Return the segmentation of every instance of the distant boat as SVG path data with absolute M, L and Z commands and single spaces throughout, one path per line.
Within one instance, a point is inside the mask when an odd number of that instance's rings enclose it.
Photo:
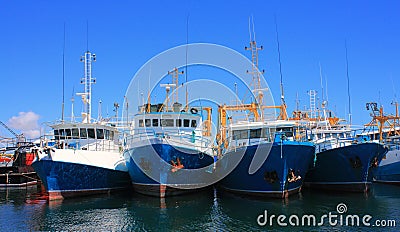
M 124 189 L 129 187 L 130 180 L 127 168 L 122 153 L 122 146 L 119 136 L 119 131 L 115 124 L 106 120 L 101 120 L 97 122 L 92 122 L 91 115 L 91 85 L 93 82 L 91 75 L 91 62 L 95 55 L 87 51 L 83 58 L 85 69 L 85 75 L 82 83 L 85 84 L 85 92 L 81 94 L 86 112 L 82 113 L 83 118 L 82 122 L 71 121 L 71 122 L 62 121 L 50 124 L 52 130 L 50 134 L 42 137 L 39 146 L 31 148 L 36 157 L 32 164 L 49 195 L 49 200 L 53 200 L 86 195 L 102 193 L 108 193 L 111 191 Z
M 384 143 L 388 150 L 377 168 L 374 173 L 374 182 L 400 185 L 400 119 L 398 111 L 398 104 L 396 101 L 394 104 L 396 108 L 396 115 L 385 115 L 383 111 L 382 105 L 378 111 L 376 103 L 366 103 L 371 104 L 367 107 L 372 109 L 372 121 L 366 125 L 365 131 L 357 136 L 368 140 L 375 141 Z
M 382 160 L 379 166 L 374 174 L 374 181 L 377 182 L 383 183 L 400 185 L 400 136 L 392 136 L 387 140 L 386 144 L 389 150 Z
M 31 165 L 34 158 L 34 154 L 29 149 L 35 145 L 29 142 L 17 142 L 14 147 L 8 147 L 6 153 L 0 155 L 0 188 L 25 187 L 39 184 L 40 182 L 39 178 Z
M 178 82 L 172 84 L 162 84 L 161 87 L 165 87 L 167 92 L 166 103 L 154 104 L 147 103 L 140 107 L 140 111 L 135 115 L 133 121 L 134 127 L 130 135 L 126 136 L 125 141 L 127 147 L 124 154 L 134 190 L 142 194 L 159 197 L 164 197 L 183 194 L 197 190 L 208 185 L 203 177 L 212 174 L 205 171 L 197 176 L 189 176 L 187 171 L 204 168 L 213 164 L 214 160 L 210 130 L 211 110 L 206 110 L 209 108 L 193 107 L 182 107 L 182 103 L 174 102 L 171 107 L 169 103 L 169 98 L 168 94 L 171 88 L 175 88 L 179 86 Z M 207 129 L 203 127 L 202 111 L 207 111 L 208 115 L 204 125 L 208 125 Z M 178 68 L 171 72 L 175 77 L 175 81 L 178 81 Z
M 326 101 L 321 106 L 322 112 L 311 112 L 299 111 L 295 112 L 293 120 L 297 120 L 300 123 L 307 125 L 308 129 L 305 133 L 306 138 L 314 142 L 316 149 L 316 157 L 313 168 L 311 168 L 306 177 L 305 186 L 313 188 L 338 191 L 361 192 L 369 191 L 373 176 L 372 174 L 382 159 L 387 150 L 382 144 L 369 141 L 357 140 L 354 131 L 346 124 L 341 124 L 339 118 L 334 117 L 332 113 L 325 108 Z M 316 109 L 315 106 L 310 108 Z
M 18 134 L 10 128 L 7 125 L 0 121 L 0 125 L 2 126 L 15 136 L 15 138 L 9 138 L 1 137 L 0 140 L 1 147 L 0 150 L 0 188 L 16 188 L 29 186 L 34 185 L 40 183 L 39 179 L 32 167 L 31 164 L 34 158 L 34 154 L 30 152 L 30 148 L 35 145 L 31 142 L 27 142 L 27 140 L 23 134 Z

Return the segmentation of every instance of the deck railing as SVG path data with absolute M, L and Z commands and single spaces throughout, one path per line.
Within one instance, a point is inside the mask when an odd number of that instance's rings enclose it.
M 155 138 L 171 140 L 175 143 L 185 145 L 191 144 L 195 147 L 200 148 L 206 148 L 212 145 L 210 139 L 206 137 L 198 135 L 193 134 L 191 135 L 186 133 L 182 133 L 182 131 L 174 130 L 164 130 L 161 132 L 157 132 L 151 129 L 135 129 L 133 135 L 126 136 L 124 140 L 124 144 L 126 148 L 130 148 L 134 142 L 144 141 Z
M 81 150 L 96 151 L 117 152 L 121 151 L 120 145 L 113 140 L 102 139 L 90 138 L 76 138 L 76 136 L 64 136 L 63 135 L 64 139 L 57 139 L 51 138 L 52 136 L 45 135 L 41 137 L 40 142 L 40 146 L 45 147 L 53 147 L 57 149 L 66 149 Z

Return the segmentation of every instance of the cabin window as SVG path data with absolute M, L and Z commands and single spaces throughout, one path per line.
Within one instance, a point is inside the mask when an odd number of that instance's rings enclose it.
M 182 119 L 176 119 L 176 127 L 182 127 Z
M 104 139 L 104 130 L 102 129 L 96 129 L 97 139 Z
M 152 126 L 154 127 L 158 127 L 159 123 L 158 119 L 152 119 Z
M 183 120 L 184 126 L 185 127 L 189 127 L 190 123 L 190 120 L 189 119 L 185 119 Z
M 261 128 L 257 129 L 251 129 L 250 132 L 250 139 L 255 138 L 261 138 Z
M 109 140 L 110 138 L 110 131 L 108 130 L 104 130 L 104 135 L 106 140 Z
M 80 138 L 87 139 L 87 132 L 86 128 L 80 128 Z
M 371 140 L 375 140 L 374 139 L 375 136 L 372 134 L 369 136 Z
M 151 127 L 151 120 L 149 119 L 145 119 L 145 126 L 147 127 Z
M 139 122 L 139 127 L 144 127 L 144 124 L 142 119 L 140 119 Z
M 58 130 L 54 130 L 54 136 L 56 140 L 59 140 L 60 139 L 59 132 Z
M 174 120 L 172 119 L 161 119 L 161 126 L 164 127 L 174 127 Z
M 110 140 L 114 140 L 114 131 L 110 131 Z
M 74 139 L 78 139 L 79 137 L 79 132 L 78 128 L 73 128 L 72 131 L 72 138 Z
M 65 133 L 64 129 L 60 129 L 59 132 L 60 139 L 65 139 Z
M 248 130 L 234 130 L 233 133 L 233 139 L 235 140 L 244 139 L 248 139 Z
M 325 138 L 331 138 L 331 134 L 325 134 Z
M 95 130 L 93 128 L 89 128 L 87 129 L 88 135 L 88 137 L 91 138 L 95 139 L 96 138 L 95 135 Z
M 283 134 L 287 137 L 293 137 L 293 128 L 291 127 L 284 127 L 280 128 L 277 128 L 276 130 L 282 133 L 285 133 Z
M 197 121 L 196 120 L 192 120 L 191 123 L 191 127 L 193 127 L 193 128 L 197 127 Z
M 66 139 L 71 139 L 71 129 L 65 129 L 66 137 Z

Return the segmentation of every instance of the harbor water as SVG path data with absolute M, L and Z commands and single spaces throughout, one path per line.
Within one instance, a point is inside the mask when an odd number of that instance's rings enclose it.
M 162 199 L 145 196 L 130 192 L 124 192 L 71 199 L 60 201 L 48 201 L 37 186 L 19 189 L 0 189 L 0 225 L 1 231 L 135 231 L 284 231 L 399 231 L 400 225 L 400 186 L 374 184 L 370 192 L 365 194 L 349 194 L 314 191 L 303 189 L 302 193 L 283 200 L 239 196 L 219 191 L 215 188 L 192 194 Z M 307 220 L 312 214 L 316 218 L 315 223 Z

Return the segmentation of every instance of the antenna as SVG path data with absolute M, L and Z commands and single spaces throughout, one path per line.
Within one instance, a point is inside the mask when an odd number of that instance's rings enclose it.
M 71 101 L 71 122 L 74 122 L 75 121 L 74 110 L 74 85 L 73 87 Z
M 114 102 L 114 110 L 113 111 L 115 112 L 115 116 L 118 121 L 118 108 L 120 107 L 118 103 L 116 102 Z
M 152 68 L 151 70 L 151 64 L 150 66 L 148 80 L 148 89 L 147 102 L 145 108 L 145 112 L 150 113 L 151 103 L 150 91 L 151 89 L 150 84 L 151 72 Z
M 328 93 L 328 80 L 327 82 L 328 79 L 326 75 L 325 77 L 325 81 L 326 89 L 325 87 L 326 91 L 326 101 L 329 102 Z
M 185 78 L 185 111 L 188 111 L 188 92 L 187 83 L 188 79 L 187 75 L 188 75 L 187 69 L 188 59 L 188 38 L 189 20 L 189 14 L 187 15 L 186 30 L 186 41 L 185 60 L 186 58 L 185 65 L 185 73 L 186 71 Z
M 63 52 L 62 57 L 63 62 L 62 67 L 62 114 L 61 121 L 64 122 L 64 113 L 65 95 L 65 42 L 66 38 L 65 27 L 65 21 L 64 23 L 64 30 L 63 47 Z
M 397 95 L 394 82 L 392 74 L 390 75 L 391 79 L 392 85 L 394 96 L 394 101 L 397 102 Z
M 277 40 L 278 58 L 279 62 L 280 78 L 281 97 L 281 102 L 284 106 L 285 105 L 284 94 L 283 82 L 282 67 L 281 61 L 280 48 L 279 38 L 278 31 L 277 20 L 275 15 L 276 36 Z
M 352 120 L 351 107 L 350 90 L 349 72 L 348 69 L 348 59 L 347 44 L 347 40 L 345 40 L 346 62 L 346 68 L 347 82 L 348 98 L 349 110 L 348 108 L 349 112 L 349 119 L 350 125 L 352 124 Z
M 322 101 L 323 103 L 325 99 L 324 90 L 323 84 L 322 69 L 321 64 L 319 61 L 320 76 L 320 82 L 322 93 Z
M 86 29 L 87 35 L 86 48 L 87 48 L 86 51 L 89 51 L 89 32 L 88 19 L 87 21 L 87 28 Z
M 128 112 L 129 108 L 128 99 L 125 95 L 124 97 L 126 104 L 126 125 L 129 126 L 130 125 L 129 120 L 129 110 Z
M 252 36 L 251 27 L 251 19 L 249 16 L 249 26 L 248 24 L 249 28 L 249 41 L 252 41 L 253 40 Z
M 256 36 L 254 22 L 254 18 L 252 14 L 252 25 L 253 33 L 254 41 L 256 41 Z
M 238 104 L 238 91 L 237 84 L 235 81 L 234 85 L 235 89 L 235 96 L 236 94 L 235 98 L 236 100 L 235 101 L 237 106 Z
M 102 119 L 102 100 L 99 100 L 98 107 L 98 117 L 97 121 L 101 121 Z

